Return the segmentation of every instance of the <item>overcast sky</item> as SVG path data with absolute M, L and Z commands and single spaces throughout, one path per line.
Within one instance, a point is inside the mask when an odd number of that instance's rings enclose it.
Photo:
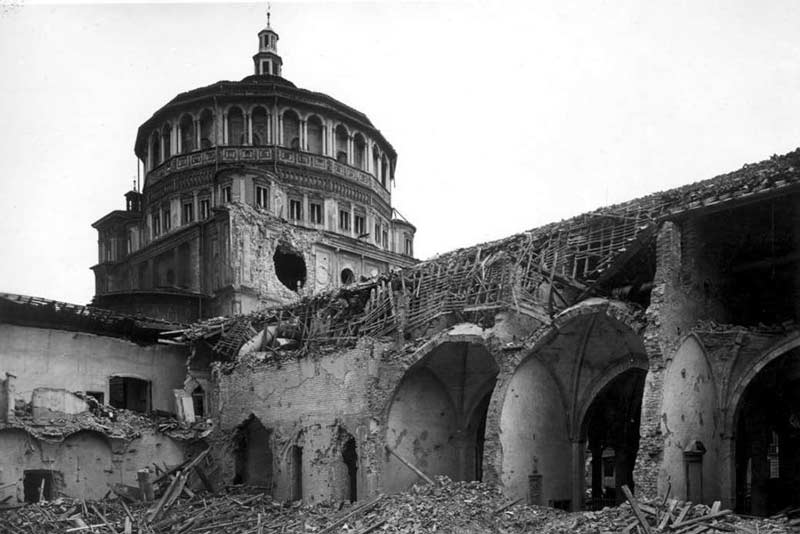
M 471 2 L 273 3 L 273 28 L 280 34 L 279 51 L 284 60 L 284 76 L 299 86 L 327 94 L 367 114 L 399 154 L 393 203 L 417 227 L 416 252 L 419 258 L 515 233 L 612 203 L 713 176 L 800 146 L 800 1 L 652 2 L 648 1 L 554 2 Z M 112 209 L 124 209 L 124 196 L 137 172 L 133 146 L 137 127 L 177 93 L 220 80 L 238 80 L 251 74 L 258 32 L 265 24 L 265 4 L 142 4 L 46 5 L 0 0 L 0 255 L 0 290 L 87 304 L 95 288 L 90 266 L 97 260 L 96 232 L 89 225 Z

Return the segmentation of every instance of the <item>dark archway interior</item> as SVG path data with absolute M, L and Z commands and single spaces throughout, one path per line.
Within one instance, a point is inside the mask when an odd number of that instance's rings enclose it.
M 352 502 L 356 502 L 358 497 L 357 488 L 357 481 L 358 459 L 355 440 L 352 435 L 346 434 L 342 448 L 342 458 L 347 470 L 348 478 L 348 485 L 347 490 L 348 492 L 347 499 Z
M 279 244 L 276 248 L 273 258 L 276 275 L 281 283 L 292 291 L 298 291 L 305 285 L 307 274 L 307 270 L 305 260 L 301 254 L 286 244 Z
M 235 464 L 236 470 L 234 484 L 242 484 L 258 487 L 267 491 L 272 491 L 273 473 L 273 457 L 271 447 L 271 431 L 264 426 L 258 418 L 251 416 L 237 431 L 236 437 Z
M 796 349 L 773 361 L 757 374 L 745 391 L 739 406 L 736 435 L 736 508 L 739 513 L 763 516 L 772 514 L 786 507 L 800 505 L 800 350 Z
M 491 390 L 485 396 L 478 405 L 475 410 L 469 428 L 475 428 L 475 454 L 474 459 L 475 463 L 474 472 L 475 473 L 474 480 L 479 481 L 483 481 L 483 459 L 485 444 L 485 435 L 489 404 L 491 399 Z
M 291 463 L 290 468 L 292 484 L 291 491 L 291 500 L 301 500 L 303 497 L 303 448 L 298 445 L 293 445 L 291 448 L 290 457 Z
M 55 487 L 54 471 L 48 470 L 25 470 L 23 474 L 24 502 L 29 503 L 37 503 L 43 500 L 51 500 L 55 497 L 54 485 Z
M 584 428 L 587 445 L 587 498 L 586 507 L 595 510 L 622 503 L 626 498 L 621 490 L 623 484 L 634 490 L 633 470 L 639 446 L 639 431 L 642 400 L 646 371 L 636 368 L 627 370 L 614 378 L 604 387 L 591 403 L 584 420 Z

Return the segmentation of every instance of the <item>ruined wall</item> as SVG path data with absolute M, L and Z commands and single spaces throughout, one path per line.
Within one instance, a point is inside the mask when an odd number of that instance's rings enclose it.
M 69 391 L 90 391 L 103 392 L 105 401 L 109 400 L 109 377 L 114 376 L 128 376 L 151 381 L 152 408 L 173 412 L 172 389 L 181 388 L 186 374 L 185 364 L 186 356 L 184 348 L 160 345 L 142 346 L 126 340 L 83 333 L 0 324 L 0 372 L 7 372 L 16 376 L 16 398 L 22 398 L 29 402 L 35 388 L 44 387 L 65 389 Z
M 358 460 L 357 483 L 359 496 L 373 494 L 377 484 L 379 452 L 374 442 L 378 428 L 368 404 L 369 390 L 375 382 L 382 355 L 390 344 L 364 339 L 354 348 L 339 352 L 313 355 L 299 360 L 291 358 L 280 362 L 258 362 L 259 358 L 269 357 L 268 353 L 254 353 L 248 356 L 253 365 L 241 364 L 229 374 L 215 372 L 216 385 L 212 409 L 219 424 L 219 431 L 212 439 L 225 482 L 229 483 L 235 478 L 238 428 L 252 415 L 271 431 L 270 443 L 250 443 L 250 447 L 270 447 L 273 460 L 273 495 L 279 499 L 297 498 L 295 485 L 300 482 L 304 499 L 309 502 L 331 499 L 344 494 L 346 481 L 342 479 L 343 467 L 341 429 L 355 437 Z M 293 447 L 302 448 L 301 466 L 294 465 Z
M 63 495 L 76 498 L 101 499 L 109 491 L 108 484 L 121 483 L 136 487 L 136 470 L 151 465 L 154 460 L 172 467 L 184 461 L 183 446 L 167 437 L 145 430 L 141 437 L 130 442 L 112 440 L 97 432 L 81 431 L 67 437 L 61 442 L 40 441 L 23 430 L 6 429 L 0 431 L 0 481 L 0 500 L 10 497 L 10 503 L 24 502 L 26 471 L 44 470 L 53 472 L 53 498 Z

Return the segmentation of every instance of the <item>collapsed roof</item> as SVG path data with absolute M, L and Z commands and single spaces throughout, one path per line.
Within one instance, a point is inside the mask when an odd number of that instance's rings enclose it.
M 269 324 L 307 348 L 309 344 L 350 343 L 362 336 L 388 336 L 429 324 L 443 315 L 476 313 L 504 309 L 513 309 L 547 323 L 559 312 L 590 296 L 610 295 L 615 285 L 633 281 L 623 272 L 639 253 L 653 245 L 659 222 L 670 219 L 680 219 L 693 213 L 725 209 L 795 191 L 800 183 L 800 148 L 792 152 L 766 160 L 714 178 L 599 209 L 498 240 L 452 251 L 408 268 L 381 275 L 369 281 L 305 298 L 298 302 L 237 317 L 211 319 L 161 337 L 175 342 L 190 343 L 204 339 L 221 359 L 232 359 L 254 334 Z

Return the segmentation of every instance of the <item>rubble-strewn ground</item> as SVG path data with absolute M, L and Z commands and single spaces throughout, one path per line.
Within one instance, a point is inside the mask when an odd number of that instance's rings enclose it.
M 383 496 L 359 504 L 329 503 L 306 506 L 295 503 L 276 503 L 266 494 L 248 492 L 247 488 L 233 488 L 219 494 L 197 493 L 191 498 L 179 497 L 153 521 L 147 521 L 148 509 L 153 510 L 159 502 L 126 504 L 117 499 L 94 502 L 64 499 L 0 511 L 0 532 L 15 534 L 42 534 L 95 532 L 138 533 L 291 533 L 318 534 L 341 533 L 355 534 L 378 533 L 489 533 L 598 534 L 644 531 L 637 521 L 629 503 L 595 512 L 567 513 L 548 508 L 509 502 L 494 486 L 475 482 L 452 482 L 441 476 L 435 485 L 415 486 L 407 492 Z M 725 512 L 716 519 L 703 517 L 716 512 L 703 505 L 642 502 L 644 517 L 652 532 L 699 533 L 730 532 L 764 534 L 800 532 L 794 512 L 784 513 L 772 519 L 742 518 Z M 681 523 L 673 524 L 683 508 L 687 509 Z M 665 513 L 670 510 L 671 519 L 665 522 Z

